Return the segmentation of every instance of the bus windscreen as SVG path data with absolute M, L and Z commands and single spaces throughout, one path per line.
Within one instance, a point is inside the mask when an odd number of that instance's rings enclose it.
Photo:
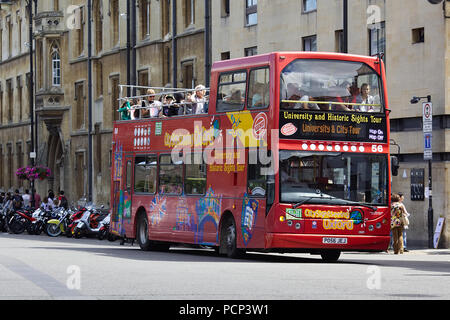
M 280 172 L 281 202 L 288 203 L 310 203 L 343 205 L 348 204 L 387 205 L 388 171 L 387 155 L 358 154 L 323 152 L 307 152 L 280 150 Z

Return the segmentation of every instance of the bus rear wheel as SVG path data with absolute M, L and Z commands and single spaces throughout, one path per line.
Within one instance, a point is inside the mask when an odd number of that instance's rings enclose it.
M 337 262 L 340 256 L 341 252 L 342 251 L 336 250 L 328 250 L 326 251 L 322 251 L 321 254 L 322 260 L 329 263 L 332 262 Z
M 245 250 L 237 248 L 237 234 L 234 219 L 230 217 L 230 218 L 226 219 L 223 224 L 221 230 L 219 253 L 226 254 L 228 258 L 236 259 L 240 258 L 245 254 Z
M 140 214 L 138 218 L 136 231 L 136 235 L 137 241 L 140 247 L 144 251 L 152 251 L 167 252 L 170 248 L 170 244 L 161 242 L 153 241 L 149 240 L 148 223 L 148 219 L 146 214 Z

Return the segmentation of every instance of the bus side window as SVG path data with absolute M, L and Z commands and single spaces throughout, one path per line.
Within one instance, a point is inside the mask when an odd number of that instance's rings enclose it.
M 263 173 L 261 169 L 268 166 L 263 165 L 260 160 L 258 154 L 258 149 L 250 149 L 249 152 L 247 183 L 248 195 L 256 197 L 265 197 L 267 190 L 267 177 Z
M 159 193 L 164 194 L 181 195 L 183 190 L 183 161 L 178 162 L 173 164 L 172 159 L 170 153 L 169 155 L 160 155 L 159 178 Z
M 131 192 L 132 178 L 132 163 L 131 161 L 127 161 L 126 176 L 126 190 L 129 192 Z
M 245 101 L 246 93 L 246 87 L 247 75 L 246 71 L 237 71 L 239 72 L 227 73 L 220 74 L 218 88 L 217 107 L 217 111 L 220 112 L 238 111 L 243 109 Z
M 135 158 L 135 170 L 134 193 L 149 193 L 154 194 L 156 191 L 156 182 L 157 164 L 157 160 L 156 156 L 152 155 L 153 156 L 139 156 Z
M 267 67 L 263 68 L 251 70 L 249 79 L 249 91 L 247 105 L 249 109 L 260 109 L 269 107 L 270 99 L 269 72 L 269 68 Z
M 185 172 L 184 189 L 186 195 L 204 195 L 206 192 L 206 166 L 203 160 L 203 157 L 201 153 L 197 154 L 189 154 L 185 156 L 185 164 L 186 168 Z

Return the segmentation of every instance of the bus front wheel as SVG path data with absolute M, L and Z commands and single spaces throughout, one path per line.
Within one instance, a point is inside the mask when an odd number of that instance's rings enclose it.
M 148 219 L 145 213 L 140 213 L 137 223 L 136 234 L 137 241 L 140 247 L 144 251 L 153 251 L 166 252 L 170 249 L 170 245 L 167 243 L 149 240 L 148 223 Z
M 237 235 L 235 223 L 233 218 L 228 218 L 224 223 L 222 227 L 221 232 L 220 244 L 219 253 L 224 254 L 233 259 L 237 259 L 243 256 L 245 252 L 243 249 L 237 249 Z
M 322 261 L 323 260 L 325 262 L 334 262 L 338 261 L 339 257 L 340 257 L 341 251 L 337 250 L 329 250 L 321 252 Z
M 151 249 L 151 244 L 149 239 L 148 238 L 148 220 L 145 214 L 141 214 L 138 219 L 137 226 L 136 235 L 137 241 L 141 249 L 145 251 L 150 251 Z

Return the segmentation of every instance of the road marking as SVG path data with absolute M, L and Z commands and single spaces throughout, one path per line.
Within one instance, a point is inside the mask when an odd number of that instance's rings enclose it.
M 52 277 L 30 266 L 15 258 L 3 255 L 0 255 L 0 264 L 2 265 L 14 273 L 15 273 L 37 286 L 48 293 L 52 297 L 57 299 L 60 298 L 64 299 L 71 298 L 78 298 L 83 297 L 80 291 L 74 290 L 70 290 L 66 285 L 61 283 Z

